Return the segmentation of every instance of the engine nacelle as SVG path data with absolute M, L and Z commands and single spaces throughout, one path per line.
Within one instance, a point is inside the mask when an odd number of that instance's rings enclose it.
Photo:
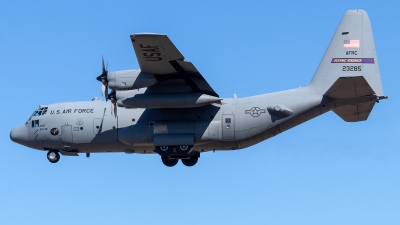
M 112 89 L 117 90 L 121 90 L 138 89 L 148 87 L 154 85 L 157 81 L 155 77 L 153 75 L 141 72 L 141 70 L 137 69 L 133 70 L 126 70 L 111 72 L 109 72 L 107 76 L 108 84 L 109 88 Z
M 174 93 L 150 94 L 145 94 L 139 90 L 130 90 L 128 91 L 116 91 L 116 97 L 118 106 L 129 108 L 187 108 L 198 107 L 214 103 L 221 104 L 221 98 L 199 93 Z

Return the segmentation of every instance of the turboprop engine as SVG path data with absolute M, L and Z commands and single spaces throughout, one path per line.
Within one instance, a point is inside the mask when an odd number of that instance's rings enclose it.
M 187 92 L 179 93 L 169 93 L 155 94 L 146 93 L 146 94 L 139 90 L 130 90 L 126 91 L 116 91 L 116 98 L 118 106 L 122 107 L 131 108 L 187 108 L 198 107 L 214 103 L 221 104 L 221 98 L 216 97 L 200 93 L 191 93 Z
M 153 75 L 141 72 L 141 70 L 137 69 L 133 70 L 124 70 L 120 71 L 110 72 L 107 75 L 108 87 L 113 90 L 119 90 L 138 89 L 148 87 L 154 85 L 157 81 L 155 77 Z
M 101 90 L 103 95 L 105 95 L 106 101 L 110 99 L 108 91 L 108 87 L 109 88 L 114 91 L 117 90 L 121 90 L 138 89 L 148 87 L 154 85 L 157 81 L 155 77 L 151 74 L 143 73 L 140 69 L 130 70 L 126 70 L 111 72 L 109 73 L 104 63 L 104 59 L 102 57 L 102 74 L 95 78 L 102 83 Z
M 154 85 L 158 82 L 154 75 L 142 72 L 140 69 L 130 70 L 124 70 L 112 72 L 108 72 L 107 68 L 102 58 L 102 74 L 96 78 L 102 83 L 102 92 L 106 99 L 111 101 L 112 107 L 111 111 L 116 117 L 117 113 L 117 108 L 116 106 L 128 108 L 187 108 L 198 107 L 214 103 L 221 104 L 221 98 L 201 93 L 185 92 L 163 93 L 146 93 L 146 88 Z M 108 94 L 108 89 L 113 90 Z

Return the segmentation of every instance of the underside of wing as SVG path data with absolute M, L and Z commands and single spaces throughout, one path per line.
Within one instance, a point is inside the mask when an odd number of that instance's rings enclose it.
M 171 74 L 176 72 L 175 68 L 171 65 L 170 61 L 183 60 L 184 58 L 183 56 L 166 35 L 154 34 L 135 34 L 131 36 L 131 41 L 134 48 L 141 71 L 149 74 L 160 75 L 166 75 Z
M 191 62 L 186 61 L 183 56 L 166 35 L 154 34 L 144 33 L 146 34 L 137 34 L 131 35 L 131 39 L 138 61 L 142 73 L 153 75 L 157 80 L 156 85 L 149 87 L 147 93 L 180 92 L 192 92 L 205 94 L 217 97 L 219 97 Z

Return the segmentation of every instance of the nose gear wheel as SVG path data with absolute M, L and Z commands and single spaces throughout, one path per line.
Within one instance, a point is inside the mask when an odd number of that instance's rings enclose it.
M 58 162 L 60 158 L 60 154 L 56 151 L 52 151 L 52 150 L 48 152 L 47 155 L 47 159 L 52 163 L 56 163 Z

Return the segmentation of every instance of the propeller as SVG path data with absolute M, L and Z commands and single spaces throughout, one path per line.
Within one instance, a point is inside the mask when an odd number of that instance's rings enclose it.
M 102 55 L 102 74 L 96 78 L 96 79 L 102 83 L 101 90 L 102 94 L 105 96 L 106 102 L 109 98 L 108 97 L 108 79 L 107 81 L 108 69 L 107 71 L 108 63 L 106 67 L 104 63 L 104 59 Z
M 118 105 L 117 107 L 116 91 L 115 90 L 111 90 L 113 91 L 108 95 L 108 98 L 111 102 L 111 114 L 113 114 L 116 118 L 117 116 L 117 109 Z
M 108 93 L 108 81 L 107 77 L 108 73 L 107 67 L 108 69 L 108 62 L 105 66 L 103 55 L 102 58 L 102 74 L 96 78 L 96 79 L 102 83 L 101 90 L 102 93 L 105 97 L 106 101 L 110 100 L 111 102 L 111 114 L 117 117 L 117 104 L 116 91 L 114 90 L 111 91 L 111 93 Z

